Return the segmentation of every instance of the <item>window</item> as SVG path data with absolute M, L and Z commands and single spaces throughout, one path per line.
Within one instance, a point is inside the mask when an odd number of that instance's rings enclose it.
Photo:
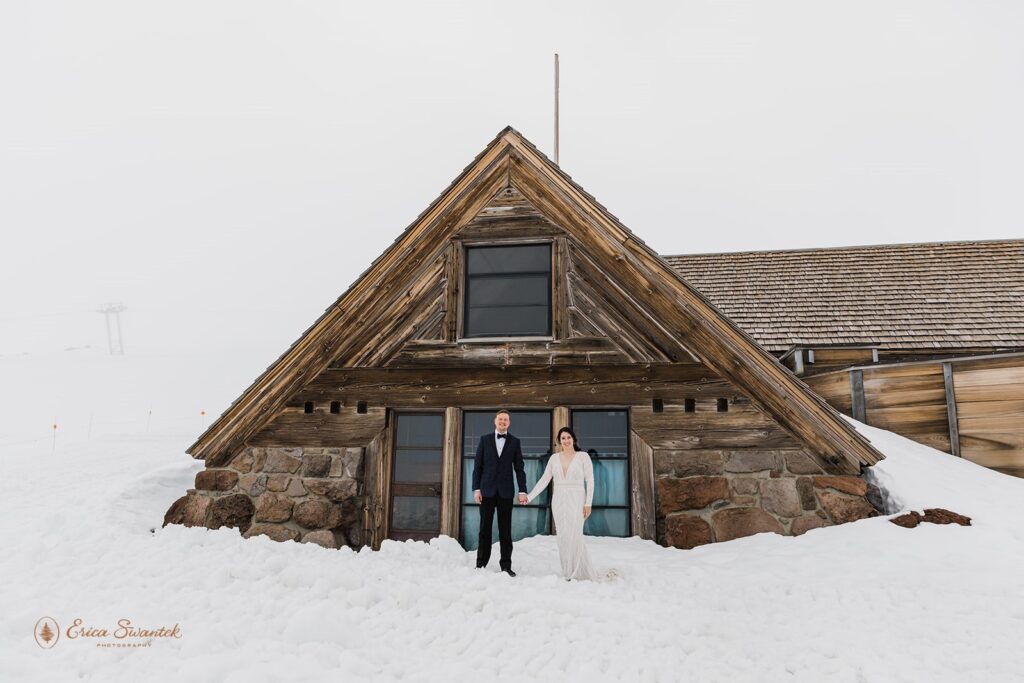
M 494 432 L 494 410 L 484 411 L 465 411 L 463 415 L 462 534 L 462 544 L 468 551 L 477 549 L 480 522 L 479 506 L 474 502 L 472 478 L 476 448 L 482 435 Z M 552 420 L 550 411 L 512 411 L 509 431 L 521 441 L 528 492 L 540 478 L 547 464 L 552 442 Z M 531 536 L 550 533 L 550 527 L 548 510 L 551 491 L 550 487 L 527 506 L 514 503 L 512 514 L 512 536 L 514 541 Z M 496 515 L 492 531 L 493 541 L 499 540 Z
M 470 247 L 466 251 L 466 280 L 463 337 L 517 336 L 551 336 L 551 244 L 536 244 L 531 245 Z
M 595 489 L 591 514 L 583 526 L 586 535 L 628 537 L 630 533 L 630 506 L 629 439 L 628 412 L 624 410 L 572 410 L 573 429 L 579 440 L 579 446 L 590 455 L 594 469 Z

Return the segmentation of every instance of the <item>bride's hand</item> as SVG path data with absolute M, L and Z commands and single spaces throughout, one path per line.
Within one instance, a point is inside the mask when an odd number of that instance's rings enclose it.
M 584 506 L 583 511 L 584 520 L 585 519 L 587 519 L 590 515 L 592 510 L 591 506 Z

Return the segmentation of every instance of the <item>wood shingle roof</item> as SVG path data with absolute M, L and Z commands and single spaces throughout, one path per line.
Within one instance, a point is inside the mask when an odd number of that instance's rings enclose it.
M 1024 348 L 1024 240 L 1001 240 L 888 245 L 818 249 L 664 256 L 665 260 L 719 309 L 769 351 L 783 351 L 794 345 L 877 344 L 881 350 L 902 351 L 931 348 L 990 350 Z

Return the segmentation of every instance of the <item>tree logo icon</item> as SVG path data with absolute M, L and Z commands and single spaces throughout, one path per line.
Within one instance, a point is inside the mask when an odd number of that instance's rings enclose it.
M 35 640 L 40 647 L 44 649 L 50 649 L 56 645 L 60 636 L 60 630 L 59 626 L 55 620 L 49 617 L 42 617 L 36 623 L 34 631 Z

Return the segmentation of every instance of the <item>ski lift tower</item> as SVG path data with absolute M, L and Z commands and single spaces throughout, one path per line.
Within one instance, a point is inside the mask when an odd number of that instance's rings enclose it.
M 115 355 L 115 348 L 111 325 L 111 316 L 115 318 L 117 337 L 117 346 L 119 355 L 124 355 L 123 339 L 120 318 L 120 313 L 128 309 L 122 303 L 109 303 L 100 306 L 97 312 L 105 315 L 105 319 L 108 338 L 108 347 L 111 355 Z

